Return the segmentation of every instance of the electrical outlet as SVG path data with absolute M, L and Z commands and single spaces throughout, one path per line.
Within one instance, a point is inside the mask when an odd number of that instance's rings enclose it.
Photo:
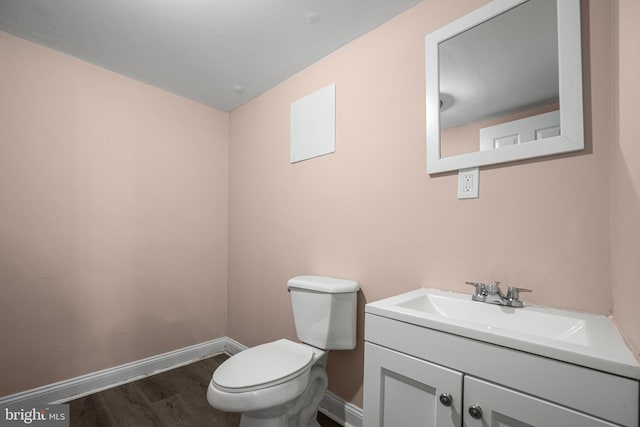
M 459 170 L 458 175 L 458 199 L 479 198 L 479 167 L 466 169 Z

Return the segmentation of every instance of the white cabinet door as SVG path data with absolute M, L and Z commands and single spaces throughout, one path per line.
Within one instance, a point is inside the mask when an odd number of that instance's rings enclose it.
M 461 427 L 462 393 L 462 373 L 366 342 L 365 347 L 364 410 L 364 427 Z
M 465 375 L 464 382 L 464 413 L 465 427 L 547 427 L 551 426 L 566 427 L 603 427 L 608 426 L 615 427 L 615 425 L 549 402 L 542 400 Z M 472 411 L 476 417 L 471 415 Z

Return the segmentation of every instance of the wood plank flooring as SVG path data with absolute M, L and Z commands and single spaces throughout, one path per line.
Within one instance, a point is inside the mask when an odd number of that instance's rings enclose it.
M 206 400 L 206 391 L 213 372 L 228 356 L 222 354 L 156 375 L 68 402 L 70 406 L 70 427 L 207 427 L 239 427 L 240 418 L 239 414 L 221 412 L 211 407 Z M 322 414 L 317 415 L 321 427 L 336 427 L 340 425 Z

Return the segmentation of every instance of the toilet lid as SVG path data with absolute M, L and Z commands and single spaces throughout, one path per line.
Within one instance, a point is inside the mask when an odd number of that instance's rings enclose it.
M 233 392 L 245 391 L 247 389 L 269 386 L 284 382 L 300 374 L 311 364 L 313 357 L 312 348 L 284 339 L 250 348 L 235 355 L 223 362 L 214 372 L 212 381 L 221 388 Z

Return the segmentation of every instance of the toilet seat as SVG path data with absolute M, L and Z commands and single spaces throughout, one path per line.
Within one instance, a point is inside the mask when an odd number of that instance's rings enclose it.
M 224 362 L 215 370 L 211 381 L 219 389 L 228 393 L 242 393 L 271 387 L 288 381 L 300 375 L 309 369 L 313 362 L 314 352 L 310 347 L 284 339 L 275 341 L 250 348 L 235 355 Z

